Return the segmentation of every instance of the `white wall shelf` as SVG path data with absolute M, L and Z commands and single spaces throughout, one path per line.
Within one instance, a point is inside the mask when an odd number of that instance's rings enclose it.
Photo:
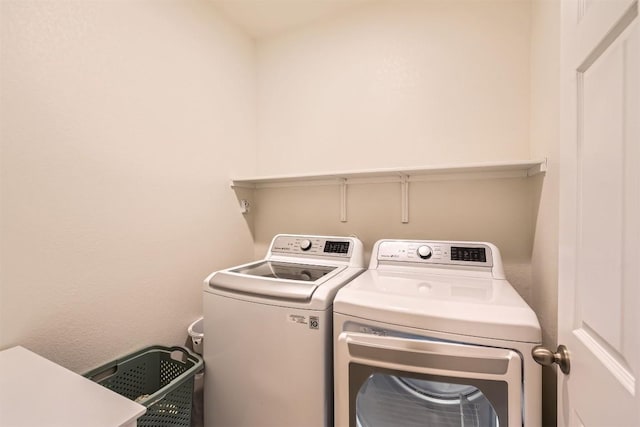
M 401 184 L 402 198 L 402 223 L 408 222 L 408 210 L 409 196 L 408 187 L 410 182 L 416 182 L 437 180 L 511 178 L 534 176 L 545 172 L 547 167 L 547 159 L 537 160 L 510 161 L 443 165 L 438 165 L 418 167 L 370 169 L 351 171 L 310 174 L 286 175 L 239 178 L 231 180 L 231 188 L 237 188 L 256 189 L 278 187 L 294 187 L 318 185 L 341 185 L 341 222 L 347 222 L 346 206 L 347 196 L 347 186 L 353 184 L 367 184 L 396 182 Z M 246 207 L 249 203 L 245 200 L 241 200 L 241 206 Z
M 459 179 L 479 177 L 493 178 L 500 177 L 521 177 L 532 176 L 546 171 L 546 159 L 537 160 L 502 162 L 475 163 L 451 165 L 439 165 L 420 167 L 371 169 L 337 172 L 311 174 L 281 175 L 240 178 L 231 180 L 231 187 L 250 188 L 258 188 L 288 186 L 327 185 L 339 183 L 346 179 L 348 184 L 388 182 L 401 182 L 403 178 L 411 182 L 435 179 Z

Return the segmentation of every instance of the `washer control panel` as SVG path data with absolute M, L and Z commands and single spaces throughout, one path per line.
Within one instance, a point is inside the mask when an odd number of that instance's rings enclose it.
M 312 236 L 303 236 L 281 235 L 276 237 L 272 243 L 271 252 L 281 254 L 304 255 L 327 256 L 334 257 L 349 258 L 351 255 L 353 243 L 349 238 L 336 238 Z
M 493 266 L 493 254 L 490 246 L 482 243 L 460 242 L 425 241 L 381 241 L 378 246 L 377 259 L 381 261 L 406 262 L 432 264 L 459 265 L 463 265 L 483 267 L 489 267 Z

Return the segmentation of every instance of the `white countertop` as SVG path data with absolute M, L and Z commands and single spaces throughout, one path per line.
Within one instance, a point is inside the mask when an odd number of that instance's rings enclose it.
M 47 427 L 105 427 L 136 426 L 136 420 L 146 412 L 146 408 L 88 379 L 50 361 L 22 347 L 18 346 L 0 352 L 0 427 L 32 427 L 36 426 Z

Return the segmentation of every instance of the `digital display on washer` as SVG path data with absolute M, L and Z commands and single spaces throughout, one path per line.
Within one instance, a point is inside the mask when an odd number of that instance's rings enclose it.
M 347 254 L 349 250 L 349 242 L 326 241 L 323 252 L 328 253 Z
M 451 260 L 454 261 L 484 262 L 486 262 L 486 252 L 485 248 L 458 247 L 452 246 L 451 249 Z

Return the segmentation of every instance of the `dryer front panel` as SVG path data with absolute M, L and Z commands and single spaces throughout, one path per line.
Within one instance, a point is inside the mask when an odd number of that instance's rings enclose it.
M 521 404 L 522 400 L 522 361 L 518 353 L 512 350 L 422 339 L 371 335 L 355 332 L 341 332 L 336 343 L 335 380 L 335 414 L 337 427 L 408 427 L 428 425 L 433 426 L 522 426 Z

